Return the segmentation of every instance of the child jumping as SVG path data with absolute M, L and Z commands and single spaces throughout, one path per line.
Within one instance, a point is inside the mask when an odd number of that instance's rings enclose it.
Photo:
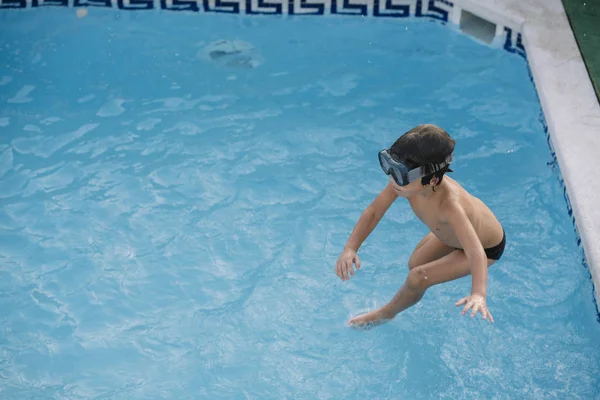
M 354 273 L 353 265 L 360 269 L 360 260 L 357 253 L 361 245 L 376 226 L 393 202 L 399 197 L 406 198 L 416 216 L 431 230 L 417 245 L 408 261 L 409 272 L 405 282 L 390 302 L 377 310 L 352 318 L 347 324 L 357 327 L 370 327 L 387 321 L 418 302 L 428 288 L 434 285 L 472 275 L 471 294 L 456 302 L 456 306 L 464 305 L 462 315 L 471 310 L 472 318 L 479 311 L 483 318 L 493 322 L 493 318 L 487 307 L 486 300 L 487 273 L 490 266 L 502 256 L 506 240 L 503 228 L 490 209 L 479 199 L 471 195 L 455 181 L 444 174 L 453 171 L 449 168 L 452 158 L 455 142 L 444 130 L 434 125 L 418 125 L 403 135 L 389 148 L 379 153 L 379 162 L 386 175 L 390 175 L 389 183 L 364 211 L 356 224 L 336 264 L 335 272 L 342 281 L 348 280 Z

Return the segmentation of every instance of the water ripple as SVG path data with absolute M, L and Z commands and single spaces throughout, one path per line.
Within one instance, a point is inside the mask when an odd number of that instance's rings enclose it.
M 18 152 L 24 154 L 33 154 L 37 156 L 47 158 L 54 154 L 54 153 L 70 143 L 82 137 L 93 130 L 98 127 L 98 124 L 85 124 L 74 131 L 60 135 L 54 136 L 39 136 L 24 138 L 18 138 L 13 140 L 12 143 L 13 148 Z
M 25 85 L 19 90 L 15 96 L 7 100 L 9 104 L 10 103 L 28 103 L 34 100 L 30 97 L 28 97 L 29 94 L 34 91 L 36 87 L 33 85 Z
M 475 43 L 437 25 L 372 19 L 270 19 L 258 20 L 216 15 L 202 20 L 184 13 L 127 13 L 128 25 L 117 29 L 112 11 L 93 9 L 83 20 L 71 15 L 78 32 L 48 16 L 66 11 L 48 7 L 47 13 L 7 14 L 5 63 L 0 66 L 0 83 L 5 90 L 0 117 L 0 374 L 6 398 L 329 398 L 592 398 L 597 397 L 600 335 L 588 272 L 584 267 L 556 171 L 546 165 L 552 159 L 538 118 L 540 107 L 522 59 Z M 395 202 L 360 249 L 362 267 L 349 282 L 339 282 L 332 269 L 360 214 L 387 183 L 375 156 L 401 134 L 422 121 L 440 124 L 457 140 L 454 177 L 489 205 L 503 223 L 508 240 L 504 258 L 490 269 L 487 301 L 497 323 L 462 317 L 454 302 L 469 292 L 469 278 L 431 288 L 420 302 L 389 323 L 367 333 L 346 329 L 349 316 L 386 304 L 407 277 L 409 255 L 426 231 L 405 202 Z M 197 49 L 222 37 L 243 35 L 269 61 L 258 68 L 232 70 L 196 60 Z M 43 39 L 26 39 L 43 29 Z M 66 64 L 75 72 L 64 75 Z

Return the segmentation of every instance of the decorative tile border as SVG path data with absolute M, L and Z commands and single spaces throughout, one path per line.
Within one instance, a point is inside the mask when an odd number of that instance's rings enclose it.
M 387 17 L 427 17 L 444 21 L 448 21 L 448 14 L 454 4 L 447 0 L 1 0 L 0 9 L 11 8 L 31 8 L 47 6 L 70 7 L 97 7 L 116 8 L 124 10 L 146 10 L 159 9 L 171 11 L 212 12 L 239 14 L 294 15 L 345 15 Z
M 395 18 L 426 18 L 446 24 L 454 7 L 454 2 L 447 0 L 0 0 L 0 9 L 19 9 L 43 7 L 92 7 L 113 8 L 130 11 L 156 10 L 238 14 L 259 15 L 306 16 L 317 15 L 372 17 Z M 521 33 L 515 33 L 510 27 L 503 27 L 506 36 L 503 48 L 508 51 L 525 57 L 525 51 L 521 42 Z
M 512 29 L 508 27 L 504 27 L 504 31 L 506 34 L 506 38 L 503 46 L 504 50 L 509 51 L 507 52 L 515 53 L 525 58 L 526 58 L 526 52 L 522 42 L 522 33 L 514 33 Z
M 31 8 L 47 6 L 70 7 L 97 7 L 116 8 L 124 10 L 146 10 L 159 9 L 171 11 L 212 12 L 238 14 L 242 13 L 254 15 L 258 14 L 267 15 L 344 15 L 386 17 L 427 17 L 444 21 L 448 21 L 448 14 L 453 6 L 452 2 L 444 0 L 278 0 L 1 0 L 0 9 L 7 8 Z

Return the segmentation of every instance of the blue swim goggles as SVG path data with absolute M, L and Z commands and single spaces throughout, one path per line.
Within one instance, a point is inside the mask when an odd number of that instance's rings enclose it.
M 378 155 L 380 164 L 382 169 L 386 175 L 391 175 L 398 186 L 405 186 L 416 180 L 440 170 L 449 165 L 452 161 L 452 154 L 448 155 L 443 163 L 439 164 L 429 164 L 425 166 L 421 166 L 410 170 L 404 163 L 394 160 L 387 150 L 381 150 Z

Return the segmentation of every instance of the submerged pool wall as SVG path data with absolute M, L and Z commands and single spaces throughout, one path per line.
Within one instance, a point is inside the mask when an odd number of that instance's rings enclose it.
M 566 206 L 576 231 L 578 244 L 582 250 L 582 263 L 588 267 L 594 283 L 596 303 L 600 297 L 600 210 L 596 206 L 600 201 L 600 188 L 589 181 L 600 169 L 600 159 L 594 155 L 600 151 L 600 107 L 566 15 L 560 0 L 458 0 L 454 2 L 443 0 L 196 0 L 0 0 L 0 10 L 44 7 L 109 8 L 131 11 L 181 11 L 201 13 L 223 13 L 252 15 L 357 17 L 398 18 L 425 18 L 459 30 L 485 45 L 496 47 L 524 58 L 528 63 L 531 78 L 536 88 L 541 105 L 540 122 L 544 128 L 552 154 L 560 168 Z
M 114 8 L 122 10 L 153 10 L 182 11 L 204 13 L 221 13 L 255 15 L 304 16 L 317 16 L 322 15 L 348 17 L 414 18 L 425 18 L 445 24 L 451 22 L 460 26 L 462 17 L 462 29 L 486 43 L 487 36 L 478 36 L 481 25 L 481 21 L 468 18 L 469 12 L 446 0 L 411 0 L 403 1 L 381 0 L 295 0 L 283 1 L 261 0 L 142 0 L 0 0 L 0 8 L 72 7 L 79 8 L 91 7 Z M 525 56 L 520 32 L 515 31 L 515 24 L 495 22 L 493 39 L 497 44 L 500 39 L 505 50 Z

